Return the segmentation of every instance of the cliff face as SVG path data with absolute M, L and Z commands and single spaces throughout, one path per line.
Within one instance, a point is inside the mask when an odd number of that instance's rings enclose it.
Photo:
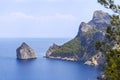
M 58 46 L 60 47 L 56 49 L 52 48 L 54 49 L 50 52 L 49 58 L 50 56 L 53 57 L 60 57 L 64 58 L 65 57 L 69 58 L 73 58 L 77 60 L 78 61 L 84 61 L 84 62 L 88 60 L 92 57 L 98 53 L 95 48 L 95 42 L 98 41 L 105 40 L 105 30 L 106 30 L 109 25 L 110 27 L 110 18 L 109 14 L 104 12 L 100 10 L 98 10 L 94 12 L 92 20 L 91 20 L 87 23 L 83 22 L 80 24 L 78 33 L 74 39 L 66 43 L 61 46 Z M 72 52 L 67 52 L 65 53 L 66 50 L 70 50 Z M 48 54 L 48 51 L 50 50 L 48 50 L 46 54 Z M 47 57 L 49 56 L 47 55 L 46 55 Z M 76 40 L 78 41 L 75 41 Z M 72 43 L 74 44 L 71 44 Z
M 53 53 L 51 52 L 55 52 L 53 51 L 59 48 L 59 46 L 55 44 L 51 45 L 53 46 L 50 46 L 46 53 L 46 57 L 51 57 L 49 56 Z
M 84 52 L 83 54 L 85 55 L 83 55 L 82 60 L 86 60 L 85 61 L 89 59 L 89 58 L 97 53 L 96 48 L 95 50 L 95 46 L 94 46 L 96 41 L 100 41 L 105 40 L 105 30 L 106 30 L 109 25 L 110 27 L 110 18 L 109 14 L 102 11 L 95 11 L 93 15 L 93 16 L 92 20 L 87 23 L 83 22 L 81 24 L 79 28 L 79 29 L 78 33 L 76 37 L 78 37 L 80 39 L 82 47 L 83 45 L 84 47 L 85 48 L 83 52 Z M 84 54 L 85 52 L 87 54 Z
M 19 48 L 18 47 L 16 51 L 17 55 L 17 59 L 31 59 L 36 58 L 36 54 L 35 54 L 34 50 L 25 43 L 23 42 L 21 46 Z

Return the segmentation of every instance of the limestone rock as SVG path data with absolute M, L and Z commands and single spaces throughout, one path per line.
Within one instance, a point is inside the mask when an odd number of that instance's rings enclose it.
M 37 57 L 33 49 L 24 42 L 23 42 L 21 46 L 19 48 L 18 47 L 16 51 L 17 55 L 17 59 L 33 59 Z
M 85 62 L 84 64 L 96 66 L 105 64 L 106 60 L 105 56 L 100 52 L 99 53 L 95 55 Z
M 50 57 L 50 56 L 54 50 L 55 50 L 60 47 L 54 43 L 52 46 L 50 46 L 46 53 L 46 57 Z
M 102 54 L 98 54 L 100 53 L 96 50 L 95 45 L 95 43 L 98 41 L 106 41 L 106 36 L 105 38 L 106 34 L 105 32 L 107 28 L 107 27 L 111 25 L 110 22 L 110 16 L 109 14 L 104 12 L 100 10 L 98 10 L 93 13 L 93 17 L 90 21 L 86 23 L 87 22 L 83 22 L 80 24 L 78 32 L 74 39 L 71 40 L 60 46 L 56 48 L 57 47 L 53 47 L 49 49 L 48 50 L 46 55 L 49 55 L 50 53 L 50 57 L 47 58 L 51 58 L 55 57 L 54 58 L 58 57 L 58 59 L 63 59 L 65 57 L 69 58 L 69 56 L 72 56 L 72 60 L 74 58 L 78 60 L 76 61 L 82 61 L 87 63 L 85 64 L 91 64 L 96 66 L 100 64 L 101 64 L 102 60 L 104 60 L 104 57 L 101 57 Z M 71 52 L 66 53 L 69 49 Z M 75 41 L 77 37 L 78 41 Z M 92 59 L 92 61 L 88 60 L 91 59 Z M 78 47 L 78 43 L 80 43 L 79 45 Z M 57 50 L 57 54 L 56 52 Z M 54 55 L 55 54 L 57 55 Z

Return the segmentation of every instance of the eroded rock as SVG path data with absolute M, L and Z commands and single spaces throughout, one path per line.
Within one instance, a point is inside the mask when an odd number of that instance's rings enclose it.
M 21 46 L 17 48 L 16 52 L 17 54 L 17 59 L 32 59 L 37 58 L 36 54 L 33 49 L 24 42 L 23 42 Z

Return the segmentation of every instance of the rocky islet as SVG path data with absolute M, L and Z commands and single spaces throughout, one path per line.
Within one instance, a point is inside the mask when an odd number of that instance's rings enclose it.
M 35 51 L 29 46 L 24 42 L 23 42 L 20 47 L 19 46 L 16 50 L 17 55 L 17 59 L 33 59 L 37 58 Z

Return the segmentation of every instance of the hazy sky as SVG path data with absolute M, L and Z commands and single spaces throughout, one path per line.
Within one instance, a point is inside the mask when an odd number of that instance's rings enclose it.
M 105 9 L 104 7 L 97 3 L 97 0 L 0 0 L 0 37 L 68 37 L 72 38 L 73 37 L 77 34 L 79 26 L 82 21 L 86 22 L 90 20 L 92 17 L 94 11 L 97 10 L 104 10 L 108 12 L 110 12 L 110 11 Z

